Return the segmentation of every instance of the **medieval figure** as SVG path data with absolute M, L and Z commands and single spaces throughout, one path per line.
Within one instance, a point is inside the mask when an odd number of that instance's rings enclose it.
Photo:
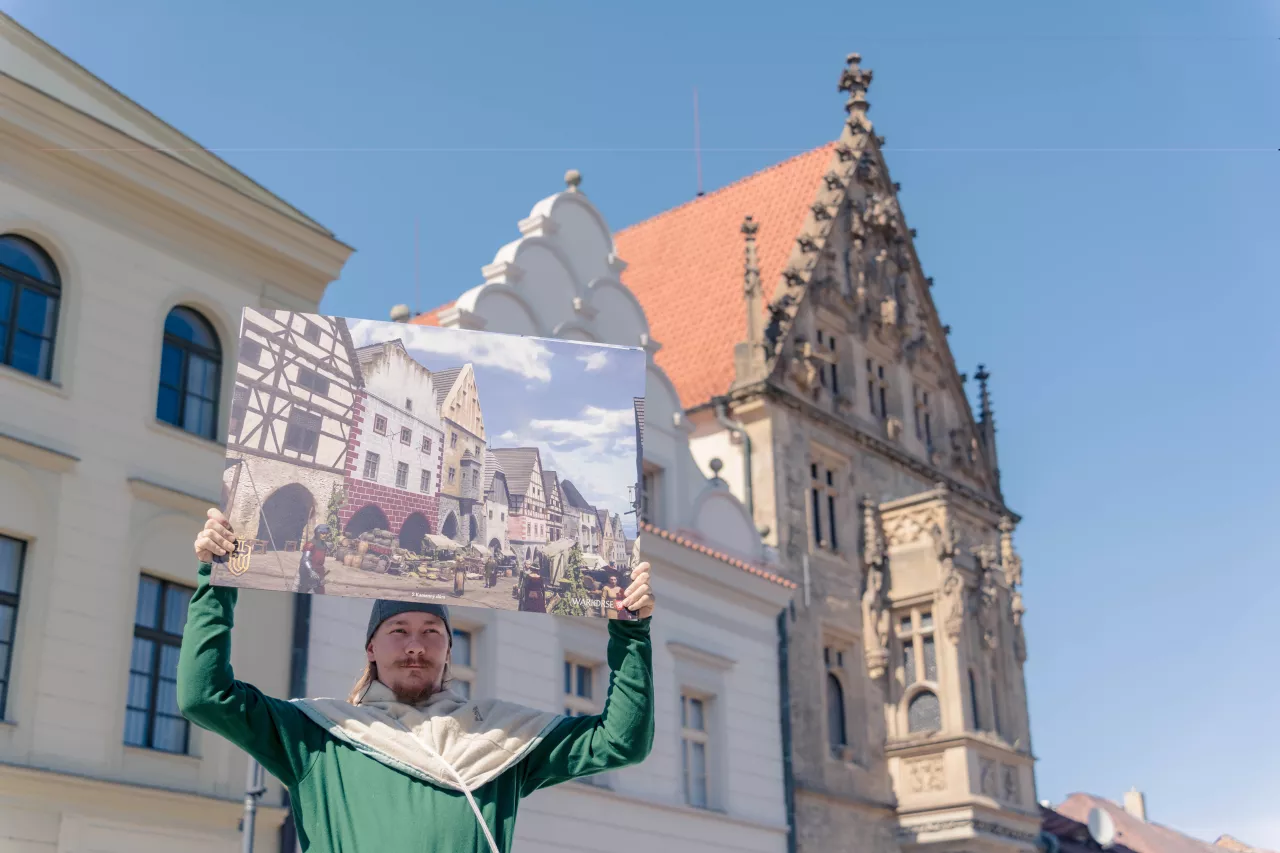
M 878 679 L 885 673 L 889 657 L 888 649 L 890 626 L 890 616 L 885 600 L 883 571 L 878 565 L 869 569 L 867 576 L 867 586 L 862 599 L 862 612 L 866 662 L 869 676 L 874 680 Z
M 1027 657 L 1025 637 L 1023 626 L 1023 617 L 1025 609 L 1020 592 L 1015 590 L 1012 597 L 1011 607 L 1013 630 L 1013 644 L 1015 655 L 1020 663 L 1025 663 Z

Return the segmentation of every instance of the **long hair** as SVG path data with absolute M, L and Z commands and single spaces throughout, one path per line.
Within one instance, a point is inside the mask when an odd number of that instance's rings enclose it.
M 372 661 L 368 661 L 353 686 L 347 700 L 349 704 L 357 704 L 367 690 L 378 678 L 377 663 Z M 450 659 L 447 658 L 445 663 L 441 681 L 440 691 L 448 690 L 451 683 L 451 672 Z M 437 691 L 432 691 L 427 694 L 428 696 Z

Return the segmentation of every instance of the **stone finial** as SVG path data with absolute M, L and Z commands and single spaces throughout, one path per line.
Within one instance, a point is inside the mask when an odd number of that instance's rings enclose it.
M 394 322 L 404 323 L 411 319 L 412 312 L 409 306 L 404 304 L 397 304 L 390 309 L 390 319 Z
M 565 173 L 564 180 L 569 192 L 579 192 L 579 187 L 582 181 L 582 175 L 577 169 L 570 169 Z
M 980 364 L 977 372 L 974 377 L 979 381 L 980 397 L 980 425 L 985 425 L 992 422 L 991 402 L 988 387 L 988 381 L 990 374 L 985 370 L 985 366 Z
M 847 55 L 846 66 L 841 75 L 838 87 L 838 91 L 850 93 L 846 105 L 846 111 L 850 113 L 866 113 L 870 106 L 865 97 L 868 88 L 872 81 L 873 72 L 869 69 L 860 68 L 861 56 L 855 52 Z

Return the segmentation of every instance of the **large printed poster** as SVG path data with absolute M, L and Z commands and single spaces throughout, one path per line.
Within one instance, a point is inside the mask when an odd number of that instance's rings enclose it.
M 568 615 L 630 618 L 617 602 L 628 584 L 635 528 L 646 355 L 641 349 L 279 311 L 244 309 L 223 484 L 223 509 L 237 532 L 237 552 L 214 566 L 213 582 L 218 585 L 341 596 L 433 600 L 448 604 Z

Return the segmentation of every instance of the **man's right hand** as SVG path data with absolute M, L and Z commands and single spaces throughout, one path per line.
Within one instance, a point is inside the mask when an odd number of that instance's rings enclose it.
M 234 530 L 218 508 L 210 508 L 207 513 L 208 519 L 195 539 L 194 547 L 199 563 L 211 562 L 214 556 L 224 556 L 234 551 Z

